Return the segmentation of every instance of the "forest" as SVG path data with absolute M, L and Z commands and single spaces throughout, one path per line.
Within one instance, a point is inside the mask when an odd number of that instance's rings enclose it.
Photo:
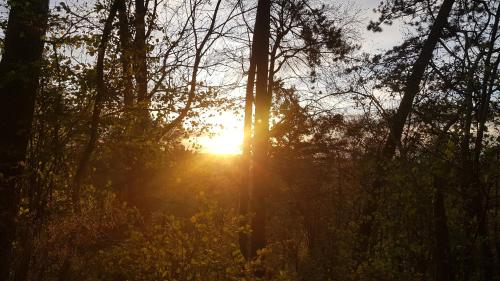
M 291 280 L 295 281 L 500 281 L 500 0 L 1 0 L 0 13 L 0 281 L 223 281 Z

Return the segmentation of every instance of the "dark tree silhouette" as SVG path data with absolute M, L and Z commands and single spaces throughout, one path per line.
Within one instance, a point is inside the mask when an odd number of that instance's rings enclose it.
M 403 96 L 399 106 L 395 114 L 391 119 L 389 129 L 389 134 L 385 142 L 377 165 L 375 178 L 370 191 L 373 194 L 368 198 L 364 208 L 364 220 L 360 226 L 361 239 L 359 253 L 363 256 L 370 247 L 370 240 L 373 233 L 374 223 L 374 214 L 377 208 L 378 196 L 380 196 L 380 190 L 384 184 L 385 176 L 384 167 L 394 156 L 396 149 L 400 142 L 404 126 L 413 106 L 413 101 L 420 89 L 420 85 L 425 71 L 432 58 L 432 56 L 439 39 L 441 38 L 454 2 L 454 0 L 445 0 L 442 4 L 436 17 L 430 28 L 430 31 L 420 51 L 416 61 L 411 67 L 410 74 L 404 83 L 403 90 Z M 408 7 L 396 1 L 393 9 L 384 9 L 380 21 L 384 21 L 391 17 L 393 11 L 400 9 L 405 13 L 409 11 Z M 369 27 L 375 30 L 379 30 L 379 24 L 372 23 Z M 389 1 L 386 5 L 390 7 L 393 3 Z
M 84 178 L 91 157 L 99 137 L 99 126 L 101 119 L 101 113 L 103 104 L 108 96 L 104 75 L 104 61 L 106 50 L 111 32 L 113 27 L 112 25 L 120 4 L 120 0 L 114 0 L 110 8 L 109 13 L 106 19 L 98 48 L 98 52 L 95 70 L 96 70 L 96 91 L 89 131 L 89 138 L 86 146 L 85 147 L 75 174 L 73 190 L 73 201 L 74 207 L 78 210 L 82 182 Z
M 39 87 L 39 80 L 43 47 L 43 37 L 46 31 L 48 15 L 48 0 L 25 0 L 21 1 L 10 1 L 10 10 L 7 28 L 5 36 L 4 54 L 0 63 L 0 194 L 0 280 L 7 280 L 9 275 L 9 267 L 11 259 L 11 245 L 16 231 L 15 220 L 18 210 L 20 181 L 25 165 L 26 151 L 30 135 L 33 116 L 35 97 Z
M 255 256 L 259 250 L 265 247 L 266 243 L 266 204 L 265 200 L 269 185 L 267 173 L 268 166 L 269 126 L 270 107 L 272 98 L 271 93 L 267 90 L 268 84 L 269 56 L 268 58 L 270 35 L 270 19 L 271 1 L 267 0 L 259 0 L 254 31 L 256 40 L 252 44 L 256 45 L 252 54 L 255 58 L 256 74 L 255 93 L 255 124 L 253 160 L 253 189 L 251 190 L 250 207 L 250 211 L 255 214 L 251 222 L 251 256 Z

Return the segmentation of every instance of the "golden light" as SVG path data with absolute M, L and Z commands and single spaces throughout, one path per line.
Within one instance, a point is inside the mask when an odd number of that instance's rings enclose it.
M 243 122 L 241 117 L 232 112 L 222 112 L 221 114 L 207 118 L 207 123 L 212 124 L 210 135 L 199 136 L 190 141 L 196 145 L 198 151 L 205 153 L 219 155 L 236 155 L 242 153 L 243 131 Z
M 199 142 L 204 152 L 212 154 L 225 155 L 230 155 L 241 154 L 242 150 L 241 146 L 243 139 L 242 132 L 236 128 L 228 128 L 224 129 L 213 137 L 205 137 L 199 140 Z

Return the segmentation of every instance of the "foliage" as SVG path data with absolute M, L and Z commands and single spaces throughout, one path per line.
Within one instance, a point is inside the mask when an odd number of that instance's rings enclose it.
M 65 2 L 52 5 L 37 90 L 26 160 L 18 163 L 24 173 L 13 179 L 20 199 L 16 207 L 10 280 L 75 280 L 249 280 L 391 280 L 482 281 L 499 280 L 500 226 L 498 185 L 500 157 L 499 47 L 500 1 L 456 1 L 422 79 L 394 155 L 382 157 L 381 152 L 414 65 L 428 35 L 442 1 L 382 1 L 377 8 L 380 18 L 367 27 L 373 31 L 382 31 L 382 25 L 399 24 L 409 29 L 404 41 L 381 53 L 360 54 L 361 42 L 352 29 L 361 16 L 346 11 L 353 7 L 321 1 L 272 1 L 271 17 L 269 91 L 271 102 L 267 161 L 264 197 L 267 244 L 254 259 L 245 259 L 240 249 L 239 234 L 251 234 L 253 214 L 238 215 L 239 192 L 254 183 L 247 175 L 260 164 L 246 161 L 254 156 L 254 146 L 244 155 L 212 155 L 186 148 L 188 142 L 213 133 L 212 119 L 224 112 L 238 113 L 243 103 L 239 95 L 249 62 L 253 19 L 257 1 L 209 0 L 177 1 L 106 0 Z M 109 37 L 102 36 L 108 19 Z M 372 222 L 370 231 L 365 231 L 366 221 Z M 0 19 L 0 27 L 6 29 L 5 19 Z M 103 60 L 97 65 L 98 53 Z

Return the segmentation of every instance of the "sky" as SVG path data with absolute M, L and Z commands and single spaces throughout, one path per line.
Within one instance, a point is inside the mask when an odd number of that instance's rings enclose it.
M 374 33 L 366 29 L 369 21 L 377 19 L 378 15 L 373 11 L 379 4 L 381 0 L 337 0 L 343 2 L 355 11 L 359 10 L 361 20 L 359 28 L 361 51 L 371 53 L 380 52 L 393 46 L 401 41 L 403 31 L 400 25 L 384 26 L 382 33 Z M 223 154 L 234 154 L 239 153 L 242 139 L 242 131 L 243 124 L 242 117 L 236 116 L 230 112 L 225 112 L 218 116 L 213 118 L 210 123 L 215 125 L 212 131 L 215 136 L 202 136 L 192 140 L 200 146 L 200 151 Z M 51 5 L 61 2 L 68 3 L 88 3 L 94 0 L 50 0 Z M 4 5 L 0 5 L 0 13 L 6 16 L 7 12 Z M 328 4 L 329 1 L 325 0 L 324 3 Z M 329 3 L 339 3 L 333 1 Z M 6 0 L 0 0 L 1 3 Z
M 373 9 L 377 7 L 381 0 L 340 0 L 338 1 L 347 3 L 354 8 L 359 8 L 363 16 L 365 17 L 363 26 L 361 32 L 363 39 L 363 50 L 371 52 L 381 49 L 386 49 L 392 46 L 400 40 L 401 36 L 401 31 L 398 25 L 384 27 L 383 36 L 383 40 L 381 40 L 381 33 L 374 33 L 365 29 L 370 19 L 377 19 L 377 14 L 373 12 Z M 69 3 L 73 3 L 77 2 L 82 3 L 93 1 L 94 0 L 50 0 L 51 7 L 52 6 L 60 2 Z M 0 5 L 0 13 L 6 15 L 5 2 L 7 0 L 0 0 L 3 5 Z M 325 1 L 323 2 L 327 3 L 330 1 Z
M 396 23 L 391 26 L 382 26 L 383 30 L 383 33 L 375 33 L 366 29 L 367 26 L 370 20 L 374 20 L 378 18 L 378 14 L 373 11 L 379 4 L 381 0 L 351 0 L 355 6 L 359 6 L 365 18 L 364 21 L 362 33 L 362 44 L 364 49 L 368 52 L 375 52 L 379 50 L 387 49 L 395 45 L 402 40 L 402 29 L 400 25 Z
M 402 37 L 403 31 L 401 26 L 397 24 L 390 26 L 383 26 L 383 33 L 375 33 L 366 29 L 370 20 L 374 20 L 378 18 L 378 14 L 373 11 L 377 7 L 380 2 L 379 0 L 347 0 L 348 5 L 355 10 L 359 10 L 361 19 L 360 30 L 361 41 L 360 43 L 362 52 L 375 53 L 388 49 L 402 41 Z M 243 129 L 242 131 L 243 123 L 242 118 L 229 112 L 213 119 L 213 123 L 217 125 L 224 124 L 223 128 L 216 127 L 213 131 L 214 136 L 201 136 L 194 140 L 200 147 L 200 151 L 204 152 L 220 154 L 238 154 L 241 150 L 240 146 L 242 139 Z

